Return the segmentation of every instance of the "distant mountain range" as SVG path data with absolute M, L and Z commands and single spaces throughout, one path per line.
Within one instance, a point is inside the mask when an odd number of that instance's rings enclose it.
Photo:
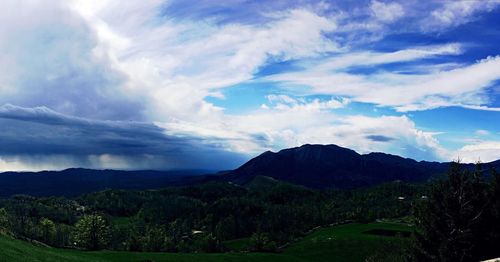
M 266 176 L 279 180 L 314 188 L 353 188 L 369 186 L 397 180 L 408 182 L 423 182 L 447 172 L 450 163 L 420 161 L 393 155 L 382 153 L 359 154 L 352 150 L 334 145 L 304 145 L 299 147 L 282 150 L 276 153 L 268 151 L 252 159 L 237 169 L 216 174 L 208 175 L 209 171 L 197 170 L 167 171 L 133 171 L 70 169 L 59 171 L 27 172 L 10 172 L 0 173 L 0 198 L 16 194 L 27 194 L 37 196 L 48 196 L 52 195 L 75 196 L 86 193 L 108 189 L 154 189 L 170 186 L 189 185 L 212 181 L 224 181 L 239 184 L 245 184 L 250 182 L 258 176 Z M 483 164 L 486 169 L 494 167 L 500 171 L 500 160 Z M 473 168 L 473 164 L 463 164 L 467 167 Z
M 60 171 L 20 172 L 10 172 L 0 173 L 0 197 L 4 197 L 19 194 L 26 194 L 34 196 L 77 196 L 86 193 L 104 190 L 105 189 L 153 189 L 171 186 L 201 183 L 210 177 L 208 174 L 214 171 L 194 170 L 160 171 L 151 171 L 147 170 L 141 171 L 98 170 L 77 168 L 73 168 Z

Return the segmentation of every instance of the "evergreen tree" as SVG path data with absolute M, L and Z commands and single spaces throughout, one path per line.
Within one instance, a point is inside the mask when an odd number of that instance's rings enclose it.
M 491 229 L 490 202 L 488 186 L 483 180 L 481 165 L 478 164 L 475 171 L 460 168 L 459 163 L 453 163 L 449 171 L 447 179 L 438 182 L 433 186 L 428 201 L 426 201 L 417 209 L 416 216 L 417 229 L 416 233 L 415 260 L 420 261 L 476 261 L 488 258 L 490 251 Z
M 490 199 L 492 200 L 491 209 L 491 220 L 492 236 L 491 243 L 500 243 L 500 174 L 493 169 L 491 175 L 492 179 L 491 186 L 491 195 Z M 499 252 L 496 253 L 500 256 Z M 489 256 L 493 257 L 492 254 Z

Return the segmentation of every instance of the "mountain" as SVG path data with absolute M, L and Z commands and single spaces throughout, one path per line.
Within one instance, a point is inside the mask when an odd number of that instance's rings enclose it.
M 279 180 L 314 188 L 353 188 L 373 185 L 391 181 L 399 180 L 407 182 L 422 182 L 438 175 L 445 174 L 449 167 L 450 163 L 445 163 L 421 161 L 419 162 L 408 158 L 382 153 L 359 154 L 352 150 L 334 145 L 308 145 L 282 150 L 276 153 L 268 151 L 252 159 L 237 169 L 226 174 L 225 178 L 230 181 L 241 184 L 247 183 L 257 176 L 267 176 Z M 492 166 L 500 167 L 500 161 L 485 163 L 486 167 Z M 463 164 L 468 167 L 474 167 L 470 164 Z
M 146 170 L 142 171 L 97 170 L 75 168 L 59 171 L 23 172 L 10 172 L 0 173 L 0 197 L 5 197 L 17 194 L 28 194 L 34 196 L 76 196 L 87 193 L 109 189 L 152 189 L 178 185 L 183 185 L 201 183 L 210 178 L 210 175 L 202 176 L 213 171 L 195 170 L 155 171 Z
M 229 182 L 248 185 L 254 181 L 259 181 L 252 186 L 275 182 L 264 177 L 313 188 L 353 188 L 369 186 L 397 180 L 409 182 L 422 182 L 439 175 L 445 174 L 449 167 L 450 163 L 444 163 L 420 161 L 388 154 L 380 153 L 359 154 L 352 150 L 334 145 L 304 145 L 299 147 L 282 150 L 276 153 L 268 151 L 252 159 L 235 170 L 221 172 L 214 174 L 209 171 L 199 170 L 153 171 L 135 171 L 97 170 L 74 168 L 61 171 L 21 172 L 10 172 L 0 173 L 0 197 L 5 197 L 17 194 L 26 194 L 34 196 L 76 196 L 86 193 L 110 189 L 154 189 L 172 186 L 190 185 L 213 181 Z M 495 167 L 500 171 L 500 159 L 494 162 L 483 164 L 487 167 Z M 463 165 L 472 168 L 472 164 Z

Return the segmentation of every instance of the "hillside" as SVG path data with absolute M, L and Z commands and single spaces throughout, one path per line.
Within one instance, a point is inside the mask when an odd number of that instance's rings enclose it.
M 332 258 L 336 258 L 340 261 L 364 261 L 366 257 L 376 254 L 377 250 L 395 241 L 401 242 L 407 240 L 401 237 L 376 235 L 364 233 L 369 230 L 376 229 L 409 231 L 412 229 L 402 225 L 383 223 L 371 223 L 369 224 L 351 224 L 319 229 L 290 246 L 282 253 L 275 254 L 269 253 L 244 253 L 195 254 L 167 253 L 99 251 L 91 252 L 35 246 L 29 243 L 0 235 L 0 261 L 18 261 L 27 262 L 44 261 L 48 262 L 57 261 L 79 262 L 90 261 L 175 261 L 183 262 L 200 261 L 257 261 L 262 262 L 271 261 L 275 262 L 288 261 L 331 261 Z
M 334 145 L 304 145 L 299 147 L 282 150 L 276 153 L 268 151 L 258 156 L 226 175 L 226 179 L 241 184 L 247 183 L 257 176 L 267 176 L 279 180 L 315 188 L 352 188 L 368 186 L 398 180 L 409 182 L 420 182 L 425 181 L 432 177 L 446 173 L 450 163 L 444 163 L 420 161 L 388 154 L 380 153 L 359 154 L 352 150 Z M 500 161 L 484 164 L 488 167 L 493 166 L 500 167 Z M 473 166 L 465 164 L 466 168 Z

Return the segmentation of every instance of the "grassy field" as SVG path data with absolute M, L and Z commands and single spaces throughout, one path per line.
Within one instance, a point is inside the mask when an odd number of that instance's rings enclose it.
M 250 238 L 240 238 L 242 239 L 238 239 L 226 241 L 224 242 L 224 246 L 229 249 L 235 251 L 243 251 L 248 250 L 249 247 L 251 242 L 250 243 Z
M 277 254 L 253 253 L 198 254 L 147 253 L 119 252 L 107 251 L 89 252 L 40 247 L 18 240 L 14 240 L 0 235 L 0 261 L 28 262 L 33 261 L 180 261 L 256 261 L 263 262 L 270 261 L 275 262 L 288 261 L 364 261 L 365 258 L 390 241 L 402 241 L 400 238 L 367 234 L 363 232 L 375 229 L 407 231 L 412 229 L 401 224 L 383 223 L 372 223 L 368 224 L 352 224 L 320 229 L 307 236 L 303 239 L 289 246 L 283 253 Z M 239 240 L 237 244 L 244 243 L 244 240 Z
M 352 224 L 340 225 L 335 227 L 319 229 L 298 242 L 288 247 L 284 254 L 303 259 L 306 261 L 364 261 L 367 256 L 371 255 L 377 250 L 381 249 L 390 242 L 403 244 L 410 240 L 406 238 L 395 237 L 375 235 L 363 233 L 364 232 L 376 229 L 381 229 L 391 231 L 411 231 L 412 229 L 405 225 L 390 223 L 371 223 L 367 224 Z

